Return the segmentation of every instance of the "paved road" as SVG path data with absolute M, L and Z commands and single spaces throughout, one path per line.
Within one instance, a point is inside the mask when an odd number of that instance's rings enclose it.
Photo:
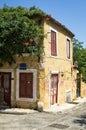
M 28 114 L 17 115 L 7 114 L 0 114 L 0 130 L 86 130 L 86 103 L 82 104 L 84 105 L 79 106 L 73 110 L 67 111 L 68 112 L 54 114 L 50 113 L 39 112 Z

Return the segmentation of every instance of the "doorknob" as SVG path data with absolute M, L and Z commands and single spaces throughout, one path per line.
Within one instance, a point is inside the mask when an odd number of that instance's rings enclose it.
M 5 90 L 5 93 L 8 93 L 8 90 Z
M 30 84 L 30 81 L 26 82 L 29 84 Z

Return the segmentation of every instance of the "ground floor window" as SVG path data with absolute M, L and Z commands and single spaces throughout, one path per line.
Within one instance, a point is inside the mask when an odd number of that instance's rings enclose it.
M 29 69 L 23 70 L 17 69 L 17 74 L 16 72 L 17 76 L 17 81 L 16 88 L 17 86 L 16 93 L 17 100 L 24 101 L 32 101 L 36 100 L 36 91 L 37 77 L 37 70 L 35 69 Z
M 33 98 L 33 73 L 27 73 L 21 72 L 23 73 L 19 73 L 19 97 L 22 98 Z

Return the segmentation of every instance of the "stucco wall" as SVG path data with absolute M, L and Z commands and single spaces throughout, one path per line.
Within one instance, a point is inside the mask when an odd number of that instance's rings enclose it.
M 50 106 L 49 102 L 50 98 L 50 78 L 52 71 L 54 71 L 58 73 L 59 74 L 58 91 L 58 104 L 62 104 L 62 103 L 66 102 L 66 94 L 69 90 L 71 93 L 71 101 L 76 98 L 76 83 L 74 77 L 72 68 L 73 64 L 72 53 L 72 43 L 71 41 L 70 48 L 70 59 L 67 59 L 66 54 L 66 39 L 67 37 L 70 38 L 70 42 L 71 40 L 70 34 L 69 36 L 65 31 L 61 29 L 57 26 L 56 25 L 49 22 L 48 21 L 48 25 L 45 21 L 44 26 L 44 32 L 47 32 L 47 36 L 44 40 L 45 54 L 45 79 L 46 79 L 45 81 L 47 82 L 45 87 L 46 95 L 44 102 L 45 102 L 45 107 L 49 107 Z M 50 38 L 51 40 L 50 35 L 50 30 L 51 28 L 55 29 L 56 32 L 57 30 L 57 57 L 52 57 L 51 55 L 51 51 L 50 47 L 51 49 Z M 60 75 L 63 73 L 63 76 Z

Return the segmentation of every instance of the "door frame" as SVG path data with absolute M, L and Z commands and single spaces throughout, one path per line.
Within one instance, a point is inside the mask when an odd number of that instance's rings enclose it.
M 59 103 L 59 71 L 58 70 L 56 71 L 51 71 L 50 74 L 50 81 L 49 85 L 50 83 L 49 87 L 50 85 L 49 89 L 50 101 L 49 105 L 50 103 L 50 107 L 54 105 Z M 58 80 L 57 93 L 57 103 L 56 103 L 52 105 L 51 102 L 51 93 L 50 95 L 51 87 L 51 75 L 53 74 L 57 74 L 58 76 Z
M 12 105 L 14 98 L 14 70 L 12 69 L 0 69 L 0 72 L 5 73 L 11 73 L 11 87 L 10 100 L 10 105 Z
M 16 69 L 16 100 L 19 101 L 27 101 L 32 102 L 36 101 L 37 97 L 36 95 L 37 81 L 37 70 L 35 69 L 25 69 L 27 70 Z M 19 73 L 24 73 L 22 72 L 27 73 L 33 73 L 33 98 L 20 98 L 19 95 Z

